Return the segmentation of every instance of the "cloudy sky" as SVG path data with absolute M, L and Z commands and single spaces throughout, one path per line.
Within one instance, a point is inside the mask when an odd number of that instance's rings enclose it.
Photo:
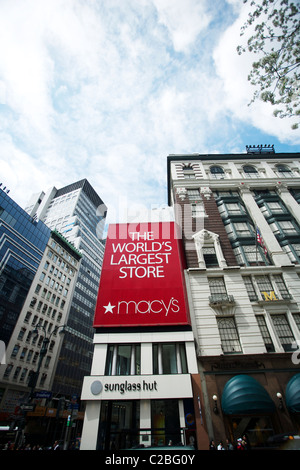
M 55 186 L 59 188 L 86 177 L 107 205 L 112 220 L 118 218 L 120 201 L 132 206 L 135 201 L 148 208 L 166 205 L 167 200 L 166 181 L 166 160 L 168 154 L 191 153 L 244 153 L 246 144 L 274 144 L 277 152 L 299 152 L 300 132 L 291 130 L 291 121 L 272 117 L 272 108 L 261 102 L 248 106 L 253 90 L 247 79 L 252 58 L 247 55 L 237 56 L 236 47 L 241 43 L 240 28 L 248 14 L 241 0 L 0 0 L 0 181 L 10 189 L 10 196 L 24 208 L 32 193 Z

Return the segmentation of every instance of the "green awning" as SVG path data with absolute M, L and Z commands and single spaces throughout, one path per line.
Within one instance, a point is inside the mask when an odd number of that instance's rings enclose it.
M 300 412 L 300 373 L 298 373 L 291 378 L 287 385 L 286 390 L 286 405 L 289 411 L 292 412 Z
M 234 377 L 227 382 L 224 388 L 222 396 L 222 408 L 224 413 L 229 415 L 236 414 L 241 415 L 245 414 L 266 413 L 272 413 L 275 409 L 275 405 L 267 392 L 259 382 L 250 376 L 241 374 Z

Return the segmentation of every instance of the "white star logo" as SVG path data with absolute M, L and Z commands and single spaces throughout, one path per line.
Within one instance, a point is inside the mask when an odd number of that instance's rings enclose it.
M 103 306 L 105 309 L 105 313 L 104 311 L 105 315 L 107 312 L 113 313 L 113 308 L 115 308 L 115 306 L 111 305 L 110 301 L 109 303 L 107 306 Z

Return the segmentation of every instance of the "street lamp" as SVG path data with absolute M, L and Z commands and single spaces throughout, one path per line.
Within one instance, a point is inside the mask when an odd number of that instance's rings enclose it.
M 45 327 L 41 325 L 37 325 L 33 331 L 33 334 L 37 336 L 38 334 L 38 330 L 39 328 L 43 330 L 44 336 L 41 347 L 39 355 L 39 359 L 37 368 L 36 372 L 33 372 L 31 376 L 28 384 L 31 389 L 28 402 L 29 404 L 33 398 L 34 391 L 36 386 L 41 366 L 43 359 L 45 356 L 47 352 L 51 337 L 54 333 L 55 335 L 59 329 L 63 329 L 58 333 L 63 334 L 65 331 L 65 325 L 57 326 L 54 329 L 50 334 L 51 335 L 47 336 Z

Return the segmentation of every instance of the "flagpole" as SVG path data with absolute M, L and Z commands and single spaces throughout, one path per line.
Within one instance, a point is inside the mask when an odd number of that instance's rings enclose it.
M 256 263 L 258 266 L 258 227 L 256 227 L 255 239 L 256 249 Z

